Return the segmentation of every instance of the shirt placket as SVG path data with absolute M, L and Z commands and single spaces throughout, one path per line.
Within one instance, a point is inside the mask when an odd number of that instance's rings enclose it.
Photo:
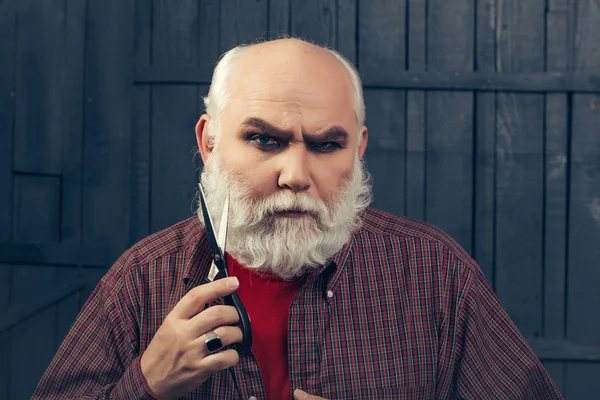
M 320 377 L 322 346 L 321 338 L 326 325 L 327 313 L 327 302 L 323 300 L 321 293 L 322 279 L 317 278 L 300 291 L 291 302 L 288 327 L 288 356 L 290 384 L 292 393 L 297 387 L 310 393 L 319 393 L 321 384 Z M 310 308 L 305 306 L 310 303 Z

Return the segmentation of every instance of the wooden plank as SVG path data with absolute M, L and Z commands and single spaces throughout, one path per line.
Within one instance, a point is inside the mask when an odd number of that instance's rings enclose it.
M 356 39 L 357 37 L 357 13 L 358 0 L 343 0 L 341 1 L 336 1 L 337 11 L 336 13 L 337 19 L 335 42 L 337 51 L 343 55 L 352 63 L 357 67 L 357 54 L 358 44 Z
M 86 8 L 86 1 L 70 0 L 65 3 L 64 49 L 61 53 L 64 63 L 64 73 L 68 78 L 64 79 L 62 92 L 63 104 L 63 133 L 61 143 L 61 195 L 60 212 L 61 218 L 60 237 L 62 242 L 81 243 L 82 215 L 82 168 L 83 164 L 82 145 L 82 136 L 84 104 L 84 67 Z
M 86 98 L 84 142 L 84 154 L 83 233 L 84 241 L 108 245 L 112 249 L 118 252 L 110 256 L 116 258 L 127 245 L 129 237 L 128 225 L 129 221 L 129 202 L 130 194 L 129 165 L 131 138 L 131 112 L 132 82 L 131 69 L 123 67 L 131 64 L 133 52 L 133 1 L 105 0 L 88 0 L 88 17 L 86 63 Z
M 63 278 L 58 281 L 56 267 L 42 267 L 20 266 L 15 268 L 13 283 L 11 305 L 3 310 L 3 317 L 0 323 L 0 332 L 16 327 L 41 312 L 49 308 L 53 308 L 55 303 L 62 301 L 87 286 L 96 283 L 84 275 L 77 273 L 65 274 Z M 54 332 L 54 320 L 48 326 L 39 330 L 38 332 Z M 24 287 L 14 281 L 27 280 L 29 286 Z M 52 343 L 50 347 L 54 347 L 54 334 L 49 334 Z M 35 295 L 31 296 L 32 288 L 36 289 Z
M 406 216 L 420 220 L 425 220 L 425 141 L 426 119 L 425 115 L 426 95 L 425 91 L 407 91 L 406 110 L 406 165 L 405 169 L 406 181 Z M 426 38 L 427 2 L 419 0 L 408 0 L 408 35 L 407 62 L 410 72 L 422 72 L 426 70 Z
M 151 231 L 156 232 L 193 215 L 194 211 L 192 206 L 197 186 L 198 177 L 196 171 L 193 149 L 197 146 L 193 132 L 193 128 L 198 118 L 199 105 L 197 103 L 198 97 L 196 88 L 191 86 L 177 85 L 169 86 L 158 86 L 153 89 L 152 104 L 152 137 L 151 174 L 152 178 L 151 201 Z
M 56 176 L 47 176 L 16 174 L 15 179 L 14 206 L 14 236 L 16 241 L 35 242 L 60 241 L 60 178 Z
M 104 266 L 113 261 L 110 254 L 114 252 L 109 247 L 101 245 L 84 245 L 64 243 L 26 243 L 0 242 L 0 263 L 21 264 L 35 264 L 50 263 L 58 265 L 73 265 Z
M 194 197 L 196 177 L 192 153 L 195 143 L 193 128 L 199 116 L 198 92 L 196 86 L 184 85 L 158 86 L 152 88 L 150 111 L 151 135 L 149 145 L 151 186 L 150 195 L 150 231 L 155 232 L 192 215 L 191 202 Z M 166 14 L 154 23 L 153 58 L 184 64 L 189 54 L 195 53 L 199 50 L 198 35 L 190 40 L 188 32 L 197 21 L 190 18 L 183 20 L 184 28 L 180 29 L 178 22 L 182 13 L 190 13 L 197 19 L 196 2 L 190 1 L 180 4 L 181 8 L 171 9 L 170 2 L 164 1 L 161 8 L 153 12 Z M 172 41 L 182 42 L 178 46 L 181 56 L 172 55 L 170 48 Z M 181 57 L 185 58 L 182 62 Z
M 543 330 L 542 321 L 543 244 L 544 152 L 544 99 L 542 95 L 499 94 L 497 106 L 496 223 L 496 290 L 509 314 L 522 333 L 535 337 L 542 335 Z M 500 0 L 499 5 L 497 31 L 497 64 L 500 72 L 535 72 L 544 70 L 544 46 L 545 0 L 524 2 L 517 0 Z
M 152 61 L 153 64 L 167 64 L 176 63 L 184 65 L 196 65 L 198 61 L 198 1 L 194 0 L 183 0 L 175 2 L 167 0 L 153 0 Z
M 472 249 L 473 153 L 473 93 L 455 93 L 433 92 L 427 95 L 426 148 L 426 193 L 425 216 L 427 221 L 445 230 L 461 244 L 469 253 Z M 428 39 L 427 57 L 429 70 L 444 71 L 471 70 L 474 63 L 473 57 L 474 49 L 473 2 L 469 0 L 458 0 L 451 3 L 444 0 L 429 0 L 428 5 L 428 19 L 427 23 Z
M 281 0 L 277 1 L 268 1 L 268 28 L 267 30 L 268 38 L 272 39 L 280 37 L 283 35 L 289 35 L 291 26 L 290 15 L 290 6 L 291 8 L 290 0 Z
M 211 76 L 214 68 L 221 54 L 219 30 L 220 20 L 217 16 L 219 16 L 220 4 L 220 0 L 205 0 L 198 3 L 199 13 L 199 35 L 198 40 L 199 48 L 198 52 L 199 56 L 198 64 L 203 76 Z
M 135 19 L 134 42 L 134 56 L 135 64 L 141 66 L 147 66 L 152 64 L 152 50 L 153 28 L 153 2 L 145 0 L 135 0 Z
M 4 355 L 0 359 L 0 398 L 9 399 L 9 394 L 11 377 L 10 370 L 10 334 L 8 331 L 0 333 L 0 354 Z
M 5 61 L 0 64 L 0 127 L 0 143 L 4 144 L 0 148 L 0 185 L 1 189 L 0 194 L 0 240 L 8 240 L 11 236 L 12 232 L 13 168 L 13 150 L 15 103 L 15 63 L 16 57 L 15 53 L 17 34 L 17 18 L 14 12 L 3 11 L 0 15 L 0 59 Z
M 221 0 L 221 15 L 223 16 L 220 21 L 220 36 L 221 40 L 220 47 L 221 53 L 231 48 L 241 44 L 250 43 L 266 37 L 268 26 L 268 0 L 262 0 L 248 1 L 244 0 Z
M 365 101 L 367 109 L 370 110 L 367 123 L 369 127 L 369 144 L 366 157 L 370 173 L 372 174 L 374 182 L 373 190 L 375 207 L 400 215 L 405 214 L 405 188 L 404 175 L 397 172 L 403 169 L 405 150 L 405 98 L 404 93 L 398 91 L 368 90 L 365 93 Z M 379 149 L 388 149 L 387 153 L 382 153 Z
M 61 170 L 61 141 L 63 130 L 63 95 L 62 90 L 65 77 L 62 70 L 62 58 L 55 56 L 63 51 L 63 40 L 65 19 L 63 2 L 47 1 L 38 4 L 34 3 L 20 9 L 19 14 L 16 84 L 15 156 L 14 161 L 16 171 L 59 174 Z
M 544 338 L 555 340 L 564 339 L 565 315 L 565 307 L 567 228 L 567 183 L 569 119 L 568 98 L 567 94 L 547 94 L 546 99 L 545 169 L 544 259 Z M 551 71 L 566 71 L 570 69 L 570 56 L 571 52 L 569 42 L 570 33 L 569 22 L 570 7 L 569 1 L 559 1 L 553 0 L 548 2 L 548 9 L 546 15 L 546 70 Z M 546 368 L 562 392 L 566 389 L 565 374 L 565 363 L 560 361 L 544 363 Z
M 584 345 L 570 341 L 535 338 L 527 338 L 528 343 L 541 360 L 579 361 L 594 362 L 600 361 L 600 346 L 597 344 Z
M 152 135 L 151 116 L 151 88 L 147 85 L 135 87 L 133 99 L 133 110 L 134 114 L 133 123 L 133 139 L 131 169 L 132 169 L 130 206 L 131 214 L 129 243 L 132 244 L 147 236 L 150 232 L 150 226 L 151 160 L 151 140 Z
M 598 132 L 600 121 L 600 95 L 574 95 L 572 100 L 571 135 L 570 140 L 569 209 L 568 219 L 567 314 L 566 335 L 573 342 L 584 344 L 597 344 L 600 325 L 600 317 L 596 311 L 600 306 L 600 272 L 597 267 L 600 256 L 600 187 L 600 136 Z M 575 2 L 577 18 L 573 36 L 574 40 L 573 67 L 575 71 L 589 71 L 596 70 L 600 64 L 600 51 L 597 38 L 600 34 L 600 4 L 596 1 L 580 2 Z M 600 364 L 567 364 L 566 369 L 566 385 L 565 398 L 593 398 L 600 390 Z
M 358 26 L 358 61 L 361 73 L 365 82 L 376 80 L 388 82 L 393 81 L 396 74 L 406 70 L 406 1 L 379 0 L 375 1 L 360 1 L 360 16 Z
M 492 93 L 475 93 L 475 158 L 474 183 L 473 254 L 490 284 L 494 287 L 494 253 L 495 189 L 495 156 L 496 134 L 496 96 Z M 477 0 L 476 7 L 476 57 L 475 62 L 476 70 L 491 73 L 495 72 L 496 62 L 495 58 L 496 6 L 495 0 Z
M 445 91 L 473 91 L 492 92 L 501 91 L 519 93 L 563 93 L 567 92 L 588 93 L 600 93 L 600 74 L 593 72 L 572 73 L 568 72 L 541 72 L 503 73 L 431 71 L 427 72 L 420 72 L 396 71 L 394 75 L 386 78 L 375 75 L 364 76 L 362 65 L 359 59 L 365 88 L 406 89 L 411 89 Z M 189 83 L 206 84 L 210 83 L 210 78 L 198 68 L 174 65 L 166 67 L 137 67 L 133 83 L 140 84 L 156 83 L 169 84 L 184 84 Z
M 325 45 L 329 47 L 336 47 L 337 35 L 337 9 L 335 0 L 324 0 L 307 2 L 303 0 L 290 0 L 290 7 L 291 35 L 321 45 Z
M 0 352 L 3 356 L 0 359 L 0 398 L 4 398 L 8 399 L 10 376 L 10 360 L 9 356 L 10 350 L 10 340 L 9 331 L 4 332 L 0 332 Z M 10 299 L 11 267 L 7 264 L 0 264 L 0 313 L 2 316 L 9 304 Z
M 129 244 L 133 244 L 150 233 L 150 161 L 151 123 L 150 124 L 151 89 L 150 84 L 134 87 L 133 96 L 133 104 L 131 166 L 130 226 Z M 152 29 L 154 23 L 152 19 L 153 11 L 153 3 L 145 0 L 136 0 L 135 55 L 136 65 L 145 66 L 152 64 Z
M 10 384 L 10 398 L 29 398 L 51 360 L 54 353 L 55 307 L 49 302 L 34 313 L 30 313 L 27 319 L 22 319 L 17 323 L 6 325 L 3 317 L 1 332 L 11 327 L 11 345 L 10 354 L 12 378 Z M 56 282 L 57 274 L 56 268 L 40 268 L 33 266 L 21 266 L 16 268 L 11 282 L 13 290 L 11 301 L 14 306 L 9 307 L 4 313 L 7 321 L 13 321 L 13 307 L 27 307 L 39 300 L 36 292 L 43 284 L 50 285 Z

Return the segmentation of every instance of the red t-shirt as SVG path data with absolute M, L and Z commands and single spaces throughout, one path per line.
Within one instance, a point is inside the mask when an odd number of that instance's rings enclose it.
M 303 284 L 303 281 L 283 281 L 278 277 L 244 267 L 231 256 L 227 254 L 227 267 L 229 275 L 238 277 L 240 284 L 237 292 L 250 317 L 253 341 L 252 352 L 258 362 L 266 392 L 267 399 L 281 399 L 290 398 L 291 392 L 289 376 L 287 342 L 289 311 L 292 299 Z

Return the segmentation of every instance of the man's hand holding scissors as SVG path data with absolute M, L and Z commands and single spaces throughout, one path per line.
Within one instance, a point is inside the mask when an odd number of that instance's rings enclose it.
M 187 293 L 167 316 L 142 356 L 140 362 L 142 372 L 152 392 L 162 400 L 173 399 L 183 396 L 197 388 L 213 374 L 231 367 L 239 362 L 239 353 L 233 349 L 210 353 L 206 345 L 207 334 L 216 333 L 224 347 L 242 341 L 242 332 L 238 326 L 232 326 L 239 322 L 238 312 L 233 306 L 217 305 L 205 309 L 206 304 L 214 300 L 231 294 L 239 287 L 238 278 L 233 277 L 218 280 L 194 288 Z

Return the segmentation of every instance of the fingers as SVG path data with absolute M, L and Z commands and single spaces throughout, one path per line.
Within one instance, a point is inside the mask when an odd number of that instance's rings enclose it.
M 239 287 L 239 280 L 235 277 L 231 277 L 229 278 L 221 279 L 205 284 L 196 287 L 189 291 L 177 304 L 171 312 L 170 315 L 178 318 L 185 319 L 191 318 L 203 310 L 206 304 L 218 298 L 223 297 L 232 293 Z
M 208 375 L 211 375 L 231 367 L 235 365 L 239 362 L 239 355 L 237 351 L 232 349 L 229 349 L 224 351 L 209 355 L 201 360 L 199 364 L 199 368 L 202 368 L 204 373 Z
M 214 333 L 219 336 L 224 347 L 231 345 L 235 343 L 241 342 L 243 338 L 243 334 L 240 328 L 236 326 L 222 326 L 214 329 Z M 206 333 L 197 339 L 197 344 L 193 345 L 200 349 L 201 349 L 201 356 L 206 357 L 210 355 L 210 354 L 206 348 L 205 342 L 206 338 Z
M 197 336 L 221 326 L 228 325 L 236 325 L 239 321 L 239 315 L 236 309 L 232 306 L 216 305 L 217 306 L 212 306 L 205 310 L 197 314 L 189 320 L 189 329 Z
M 294 396 L 294 400 L 327 400 L 323 398 L 318 396 L 311 395 L 299 389 L 296 389 L 293 394 Z

